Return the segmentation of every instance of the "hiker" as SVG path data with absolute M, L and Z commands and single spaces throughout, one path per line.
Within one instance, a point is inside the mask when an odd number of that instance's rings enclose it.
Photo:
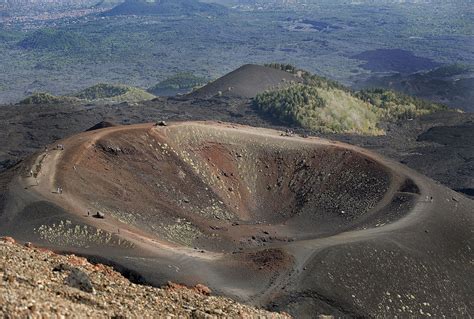
M 33 177 L 34 173 L 33 175 L 33 170 L 30 170 L 29 174 L 31 174 L 28 176 Z

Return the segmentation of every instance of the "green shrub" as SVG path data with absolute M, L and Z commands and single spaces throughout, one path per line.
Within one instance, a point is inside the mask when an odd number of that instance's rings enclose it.
M 373 105 L 378 108 L 381 118 L 388 121 L 393 120 L 408 119 L 442 110 L 447 110 L 447 107 L 443 105 L 407 95 L 390 90 L 384 89 L 368 89 L 355 93 L 356 97 Z
M 269 64 L 264 64 L 265 67 L 273 68 L 279 70 L 280 70 L 294 74 L 296 74 L 298 70 L 296 67 L 290 64 L 272 63 L 267 63 Z

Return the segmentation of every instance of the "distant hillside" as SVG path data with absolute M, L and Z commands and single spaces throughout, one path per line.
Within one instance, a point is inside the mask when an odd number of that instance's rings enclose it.
M 155 95 L 175 95 L 178 93 L 186 93 L 197 87 L 199 87 L 207 83 L 209 81 L 205 78 L 196 76 L 191 73 L 179 73 L 162 81 L 147 90 L 149 92 Z
M 243 66 L 236 70 L 197 90 L 189 95 L 192 97 L 207 98 L 220 95 L 244 98 L 254 98 L 257 94 L 273 88 L 286 87 L 292 82 L 301 82 L 302 78 L 288 72 L 269 67 L 249 64 Z
M 105 16 L 128 15 L 189 15 L 198 13 L 213 14 L 221 14 L 225 13 L 227 9 L 221 5 L 205 3 L 202 3 L 196 0 L 126 0 L 125 2 L 104 13 Z
M 19 102 L 18 104 L 37 105 L 55 104 L 74 103 L 80 102 L 81 101 L 77 98 L 73 97 L 59 96 L 55 96 L 49 93 L 42 92 L 38 92 L 31 95 Z
M 41 29 L 30 34 L 18 43 L 18 46 L 24 49 L 59 51 L 82 51 L 90 47 L 91 43 L 85 38 L 77 33 L 51 29 Z
M 333 81 L 312 75 L 303 71 L 304 83 L 298 83 L 282 89 L 270 90 L 258 94 L 254 100 L 254 106 L 263 113 L 283 122 L 322 132 L 337 133 L 350 133 L 370 135 L 376 135 L 385 134 L 380 124 L 385 121 L 394 121 L 411 118 L 441 110 L 446 110 L 445 106 L 405 95 L 388 90 L 380 89 L 366 90 L 358 92 L 354 92 Z
M 393 75 L 382 77 L 372 77 L 365 81 L 357 83 L 354 87 L 359 88 L 382 87 L 399 91 L 408 94 L 438 102 L 467 111 L 474 111 L 474 68 L 457 64 L 440 67 L 428 72 L 421 72 L 408 75 L 404 75 L 399 73 Z
M 18 31 L 14 31 L 8 30 L 2 29 L 4 30 L 0 30 L 0 41 L 6 42 L 11 41 L 19 41 L 23 36 L 22 32 Z
M 105 103 L 137 102 L 149 100 L 157 97 L 141 89 L 124 85 L 108 84 L 101 83 L 85 89 L 77 93 L 61 96 L 56 96 L 49 93 L 36 93 L 22 100 L 18 104 L 40 105 L 51 104 L 80 103 L 96 102 Z
M 92 7 L 99 8 L 109 8 L 114 7 L 126 1 L 124 0 L 100 0 Z
M 154 99 L 155 96 L 139 88 L 132 87 L 124 85 L 110 84 L 99 83 L 99 84 L 93 86 L 85 89 L 73 95 L 75 97 L 81 99 L 91 101 L 118 102 L 135 102 Z

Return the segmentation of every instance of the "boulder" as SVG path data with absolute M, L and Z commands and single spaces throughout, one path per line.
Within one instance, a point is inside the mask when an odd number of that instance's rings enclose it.
M 167 126 L 167 123 L 164 121 L 160 121 L 156 123 L 156 126 Z
M 70 273 L 66 279 L 65 280 L 65 284 L 69 286 L 80 290 L 89 293 L 95 293 L 95 290 L 89 277 L 86 273 L 76 268 L 72 268 Z
M 104 219 L 105 218 L 105 214 L 100 212 L 95 212 L 97 213 L 93 215 L 93 217 L 101 219 Z

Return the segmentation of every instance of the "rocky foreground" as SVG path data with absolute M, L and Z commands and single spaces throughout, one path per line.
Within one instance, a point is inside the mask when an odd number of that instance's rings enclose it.
M 285 314 L 273 313 L 243 305 L 226 298 L 210 296 L 211 291 L 207 287 L 200 285 L 190 288 L 171 283 L 165 288 L 156 288 L 134 284 L 110 267 L 99 264 L 93 265 L 83 258 L 72 255 L 59 255 L 47 250 L 36 248 L 30 245 L 22 246 L 10 238 L 0 238 L 0 317 L 8 318 L 29 317 L 86 317 L 91 318 L 106 317 L 117 318 L 172 317 L 213 318 L 217 317 L 264 318 L 290 318 Z

